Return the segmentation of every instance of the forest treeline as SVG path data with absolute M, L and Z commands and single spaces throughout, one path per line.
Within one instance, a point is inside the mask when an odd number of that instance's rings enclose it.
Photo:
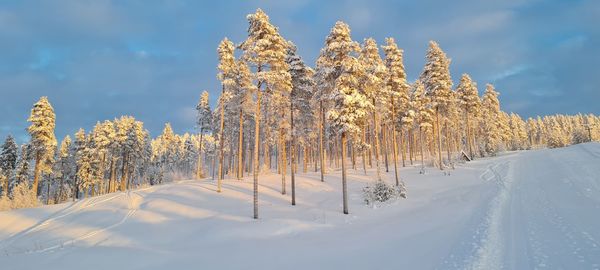
M 403 52 L 392 38 L 387 38 L 381 47 L 370 37 L 361 42 L 353 41 L 349 25 L 337 21 L 326 38 L 314 67 L 308 66 L 297 53 L 295 45 L 282 36 L 263 11 L 259 9 L 248 17 L 248 37 L 236 44 L 225 37 L 217 47 L 218 77 L 222 85 L 216 105 L 211 109 L 208 91 L 203 92 L 197 105 L 196 134 L 175 134 L 168 122 L 159 137 L 152 138 L 143 123 L 130 116 L 99 122 L 90 131 L 80 130 L 58 142 L 55 136 L 55 113 L 48 99 L 43 97 L 33 105 L 29 119 L 30 141 L 19 146 L 10 134 L 0 148 L 0 209 L 31 207 L 41 203 L 52 204 L 157 184 L 175 179 L 211 177 L 217 181 L 217 191 L 222 192 L 221 182 L 226 176 L 239 179 L 251 175 L 254 183 L 254 218 L 258 218 L 258 182 L 261 174 L 275 172 L 281 175 L 281 193 L 286 195 L 290 186 L 291 203 L 295 204 L 295 173 L 319 172 L 321 181 L 325 181 L 330 168 L 342 168 L 343 213 L 347 213 L 346 171 L 374 169 L 373 180 L 383 181 L 383 171 L 393 171 L 394 179 L 389 179 L 404 195 L 406 191 L 399 173 L 399 166 L 417 165 L 445 170 L 452 169 L 456 161 L 494 155 L 501 151 L 563 146 L 600 139 L 600 117 L 591 114 L 557 115 L 523 119 L 517 114 L 502 111 L 498 97 L 499 93 L 492 84 L 486 84 L 481 96 L 477 84 L 466 73 L 455 83 L 450 76 L 450 60 L 437 43 L 431 40 L 425 56 L 426 63 L 417 80 L 408 82 L 403 63 Z

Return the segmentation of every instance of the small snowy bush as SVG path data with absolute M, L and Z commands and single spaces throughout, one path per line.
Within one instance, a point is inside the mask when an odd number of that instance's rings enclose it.
M 29 184 L 25 182 L 19 184 L 14 188 L 12 196 L 13 196 L 12 201 L 12 209 L 23 208 L 29 208 L 37 206 L 40 204 L 35 193 L 29 188 Z
M 406 194 L 403 188 L 394 186 L 383 181 L 378 181 L 368 184 L 363 190 L 363 194 L 365 202 L 368 205 L 384 202 L 397 199 L 400 197 L 406 198 Z
M 9 197 L 5 195 L 2 195 L 0 198 L 0 211 L 6 211 L 11 209 L 12 207 L 12 203 Z
M 587 142 L 589 141 L 589 136 L 587 132 L 583 129 L 577 129 L 573 131 L 572 136 L 571 143 L 573 144 L 577 144 Z

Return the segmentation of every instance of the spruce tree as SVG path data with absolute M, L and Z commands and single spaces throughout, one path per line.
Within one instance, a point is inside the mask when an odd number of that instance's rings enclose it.
M 511 113 L 509 117 L 510 142 L 509 144 L 511 150 L 522 150 L 527 149 L 528 145 L 527 126 L 525 121 L 517 114 Z
M 31 153 L 30 146 L 26 144 L 21 146 L 14 177 L 15 180 L 9 188 L 11 190 L 18 184 L 24 183 L 28 185 L 30 184 L 30 166 L 29 162 L 31 159 Z
M 28 129 L 31 139 L 30 145 L 32 150 L 32 154 L 35 161 L 34 174 L 34 181 L 32 187 L 33 192 L 39 196 L 38 187 L 41 174 L 47 174 L 51 173 L 54 154 L 57 143 L 54 133 L 55 125 L 55 114 L 53 108 L 46 97 L 41 97 L 39 101 L 35 103 L 31 111 L 31 114 L 27 121 L 31 123 Z
M 291 137 L 292 137 L 290 149 L 291 165 L 291 175 L 292 205 L 296 204 L 295 165 L 297 156 L 296 153 L 296 144 L 299 139 L 304 149 L 306 148 L 309 135 L 314 121 L 311 104 L 313 93 L 314 82 L 312 77 L 314 72 L 308 67 L 297 53 L 297 47 L 290 41 L 285 62 L 289 64 L 289 72 L 291 77 L 292 85 L 290 96 Z M 306 166 L 306 157 L 303 165 Z
M 369 113 L 373 108 L 372 104 L 360 90 L 360 86 L 359 79 L 364 71 L 358 60 L 354 57 L 348 57 L 342 64 L 342 72 L 336 81 L 332 95 L 332 106 L 327 113 L 327 118 L 330 122 L 332 127 L 337 133 L 341 134 L 342 164 L 342 181 L 343 203 L 343 213 L 348 214 L 347 184 L 346 173 L 346 159 L 347 137 L 359 133 L 364 122 Z
M 406 75 L 403 62 L 403 51 L 398 48 L 393 38 L 386 38 L 386 46 L 382 46 L 386 56 L 385 60 L 387 71 L 386 85 L 389 93 L 389 101 L 392 130 L 393 152 L 393 156 L 396 186 L 400 186 L 400 180 L 398 176 L 397 160 L 396 131 L 396 111 L 398 107 L 402 113 L 400 123 L 402 123 L 402 118 L 405 117 L 409 107 L 409 86 L 406 81 Z M 402 183 L 402 187 L 404 190 L 404 186 Z
M 377 181 L 382 180 L 379 156 L 380 150 L 380 142 L 379 137 L 380 121 L 382 113 L 387 111 L 389 103 L 389 97 L 388 88 L 385 87 L 387 78 L 386 66 L 380 56 L 378 48 L 375 40 L 371 38 L 367 38 L 364 42 L 358 59 L 363 67 L 365 71 L 360 79 L 362 85 L 361 89 L 364 94 L 373 105 L 373 111 L 371 112 L 372 124 L 370 129 L 372 132 L 371 136 L 374 146 Z M 366 164 L 365 160 L 366 156 L 365 150 L 367 150 L 366 139 L 366 125 L 363 129 L 362 143 L 364 144 L 362 153 L 363 163 L 363 169 L 366 174 Z
M 59 203 L 65 198 L 63 198 L 65 187 L 69 187 L 69 181 L 71 178 L 73 173 L 72 170 L 72 142 L 71 138 L 68 134 L 62 141 L 59 148 L 57 164 L 57 171 L 56 175 L 59 179 L 58 191 L 55 198 L 55 203 Z
M 264 102 L 268 106 L 267 100 L 263 100 L 263 93 L 271 91 L 280 91 L 289 92 L 291 88 L 291 79 L 288 65 L 285 60 L 287 48 L 287 42 L 279 33 L 277 28 L 270 23 L 269 18 L 260 8 L 253 14 L 249 14 L 247 17 L 249 24 L 247 39 L 239 46 L 244 52 L 242 58 L 251 68 L 253 72 L 252 76 L 256 86 L 254 89 L 256 90 L 255 124 L 254 160 L 253 167 L 254 213 L 253 218 L 258 219 L 258 184 L 259 162 L 260 132 L 261 110 L 261 103 Z
M 324 140 L 325 134 L 325 124 L 326 120 L 325 113 L 332 104 L 332 95 L 334 94 L 337 81 L 343 72 L 344 68 L 342 63 L 346 62 L 360 51 L 360 47 L 358 43 L 352 40 L 350 28 L 345 22 L 337 21 L 326 38 L 325 45 L 321 50 L 316 65 L 316 70 L 315 79 L 317 87 L 314 97 L 319 105 L 320 116 L 319 137 L 319 155 L 321 171 L 321 181 L 324 181 L 325 167 L 326 167 L 325 160 Z
M 238 140 L 237 167 L 236 175 L 239 180 L 243 177 L 243 152 L 244 128 L 245 119 L 252 114 L 255 105 L 252 96 L 255 91 L 252 81 L 250 69 L 243 60 L 236 61 L 234 82 L 235 82 L 232 93 L 232 99 L 229 106 L 232 114 L 237 114 L 238 118 Z
M 425 141 L 422 135 L 428 136 L 428 134 L 433 134 L 432 130 L 434 122 L 434 116 L 435 112 L 429 98 L 425 92 L 424 86 L 420 80 L 416 80 L 412 85 L 411 96 L 411 105 L 415 114 L 414 118 L 419 132 L 419 139 L 421 162 L 421 173 L 424 173 L 424 149 Z
M 87 145 L 85 130 L 81 128 L 75 133 L 75 140 L 73 144 L 73 148 L 75 164 L 75 180 L 73 184 L 73 199 L 79 199 L 82 184 L 84 180 L 79 176 L 87 176 L 87 164 L 86 166 L 86 170 L 82 170 L 80 171 L 82 164 L 87 162 L 86 149 L 86 143 Z
M 483 121 L 484 151 L 489 155 L 495 155 L 499 151 L 499 147 L 501 142 L 501 136 L 499 127 L 500 115 L 500 106 L 498 98 L 498 93 L 491 84 L 487 84 L 485 92 L 483 95 L 482 100 L 483 114 L 486 120 L 487 121 Z
M 17 164 L 18 152 L 18 147 L 14 139 L 11 135 L 8 135 L 0 150 L 0 170 L 4 180 L 0 182 L 1 186 L 0 185 L 1 191 L 8 196 L 9 180 L 12 173 L 15 169 Z
M 222 93 L 219 99 L 220 124 L 219 127 L 219 164 L 217 180 L 217 192 L 221 192 L 221 185 L 224 173 L 223 171 L 224 151 L 225 139 L 224 135 L 225 123 L 225 108 L 231 97 L 231 90 L 235 85 L 235 77 L 236 63 L 234 54 L 235 48 L 234 44 L 226 38 L 219 44 L 217 51 L 219 59 L 219 63 L 218 68 L 219 72 L 218 77 L 221 81 L 222 85 Z
M 197 113 L 197 127 L 199 131 L 199 137 L 200 135 L 199 144 L 199 149 L 197 161 L 196 174 L 197 179 L 204 177 L 202 160 L 202 147 L 204 136 L 204 132 L 210 129 L 211 119 L 211 111 L 209 103 L 209 94 L 207 91 L 203 91 L 201 95 L 200 101 L 196 107 Z
M 466 142 L 470 157 L 473 158 L 474 156 L 474 149 L 473 133 L 472 126 L 478 123 L 474 121 L 481 113 L 481 101 L 479 97 L 477 88 L 476 83 L 472 81 L 471 77 L 467 74 L 463 74 L 460 81 L 456 91 L 465 122 L 465 126 Z
M 84 130 L 81 129 L 75 134 L 76 138 L 76 144 L 77 148 L 76 157 L 76 161 L 77 169 L 76 173 L 77 179 L 76 188 L 77 196 L 79 196 L 79 193 L 83 193 L 84 198 L 86 198 L 88 194 L 88 190 L 93 183 L 92 152 L 90 142 L 91 144 L 90 136 L 86 135 Z
M 439 167 L 443 170 L 441 139 L 441 132 L 440 117 L 446 117 L 452 102 L 453 93 L 452 92 L 452 82 L 449 69 L 450 61 L 446 55 L 435 41 L 430 41 L 426 57 L 426 64 L 420 78 L 425 87 L 426 93 L 430 96 L 435 112 L 435 128 Z

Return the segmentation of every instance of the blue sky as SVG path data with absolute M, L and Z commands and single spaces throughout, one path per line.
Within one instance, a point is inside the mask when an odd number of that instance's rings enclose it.
M 155 0 L 114 1 L 104 0 L 15 1 L 3 0 L 0 4 L 0 141 L 8 134 L 16 135 L 21 143 L 27 140 L 26 121 L 32 104 L 41 96 L 48 96 L 57 114 L 57 138 L 74 133 L 80 126 L 88 130 L 98 121 L 131 114 L 144 123 L 154 137 L 159 134 L 165 122 L 171 122 L 176 132 L 194 131 L 194 108 L 202 90 L 208 90 L 215 101 L 219 91 L 219 82 L 216 78 L 216 47 L 224 36 L 240 43 L 245 37 L 247 26 L 245 16 L 260 7 L 267 12 L 284 37 L 295 42 L 301 55 L 312 65 L 330 29 L 338 19 L 351 25 L 353 38 L 358 41 L 370 36 L 382 43 L 385 37 L 394 37 L 405 53 L 405 64 L 409 79 L 417 78 L 423 66 L 428 40 L 437 40 L 452 60 L 451 69 L 453 80 L 457 83 L 462 73 L 469 73 L 478 84 L 480 92 L 489 81 L 500 91 L 503 110 L 529 116 L 558 113 L 600 113 L 600 1 L 588 0 L 561 1 L 557 0 L 379 1 L 317 1 L 307 0 L 285 1 L 215 1 Z

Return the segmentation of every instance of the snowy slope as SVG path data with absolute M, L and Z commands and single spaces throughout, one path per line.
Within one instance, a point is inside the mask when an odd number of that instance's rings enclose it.
M 251 179 L 224 181 L 224 192 L 218 195 L 213 181 L 185 181 L 123 193 L 117 193 L 66 204 L 0 213 L 0 267 L 4 269 L 184 269 L 469 269 L 600 269 L 600 144 L 584 144 L 561 149 L 515 152 L 488 159 L 481 159 L 458 167 L 448 175 L 431 168 L 426 175 L 420 175 L 417 168 L 406 168 L 401 172 L 409 191 L 407 199 L 375 209 L 363 205 L 360 191 L 375 172 L 366 176 L 360 171 L 350 171 L 350 215 L 341 214 L 340 171 L 328 173 L 325 183 L 320 182 L 317 173 L 300 174 L 298 178 L 297 205 L 291 207 L 289 195 L 279 194 L 280 180 L 278 175 L 262 176 L 260 190 L 260 220 L 251 219 L 252 205 Z

